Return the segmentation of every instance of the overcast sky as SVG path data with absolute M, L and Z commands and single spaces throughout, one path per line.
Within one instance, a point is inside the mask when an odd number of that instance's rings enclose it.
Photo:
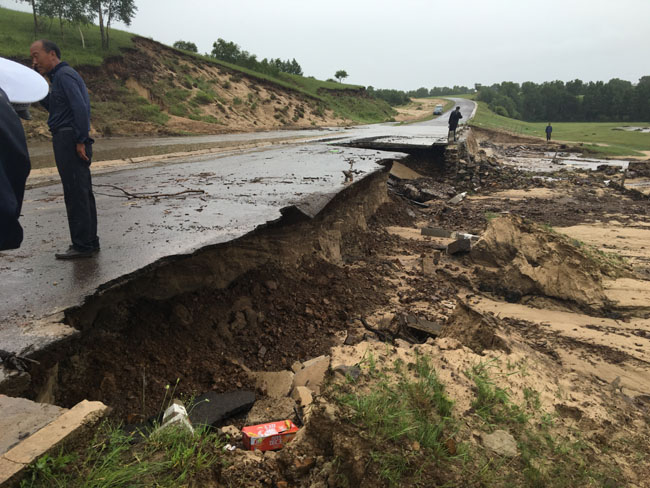
M 128 30 L 168 44 L 180 39 L 194 42 L 201 52 L 209 52 L 214 41 L 220 37 L 236 43 L 260 59 L 265 57 L 296 58 L 306 74 L 322 79 L 331 78 L 338 69 L 345 69 L 350 74 L 346 82 L 379 88 L 414 89 L 420 87 L 485 84 L 502 81 L 595 80 L 607 80 L 616 77 L 636 82 L 641 76 L 650 75 L 650 0 L 461 0 L 454 2 L 435 0 L 229 0 L 135 0 L 139 11 Z M 27 8 L 13 0 L 0 0 L 0 5 L 11 8 Z

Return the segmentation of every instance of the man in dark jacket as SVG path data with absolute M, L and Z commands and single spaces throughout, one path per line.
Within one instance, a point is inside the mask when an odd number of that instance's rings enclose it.
M 10 103 L 4 91 L 0 87 L 0 250 L 18 249 L 23 239 L 23 230 L 18 221 L 21 212 L 26 180 L 30 170 L 30 162 L 23 127 L 16 112 Z
M 31 45 L 30 52 L 34 69 L 51 80 L 50 94 L 41 103 L 49 112 L 48 125 L 53 137 L 53 145 L 56 164 L 62 182 L 72 244 L 66 252 L 54 254 L 57 259 L 73 259 L 94 256 L 99 250 L 99 240 L 97 234 L 97 217 L 90 170 L 93 139 L 89 138 L 90 122 L 90 102 L 86 85 L 78 73 L 65 62 L 60 61 L 61 54 L 59 49 L 53 42 L 46 40 L 38 40 Z
M 545 130 L 546 134 L 546 140 L 549 141 L 551 140 L 552 128 L 551 123 L 549 122 Z
M 455 110 L 450 115 L 448 125 L 449 123 L 449 129 L 450 133 L 453 133 L 453 140 L 456 141 L 457 139 L 456 135 L 456 131 L 459 121 L 462 117 L 460 110 L 460 106 L 457 106 Z

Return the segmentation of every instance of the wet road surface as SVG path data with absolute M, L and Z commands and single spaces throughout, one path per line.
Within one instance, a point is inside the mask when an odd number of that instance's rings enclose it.
M 57 338 L 57 333 L 69 334 L 65 327 L 53 331 L 51 323 L 61 319 L 57 312 L 81 303 L 101 285 L 138 270 L 166 256 L 189 253 L 207 245 L 226 242 L 241 237 L 262 224 L 280 217 L 281 208 L 295 205 L 310 216 L 316 215 L 329 200 L 346 186 L 343 170 L 355 169 L 357 181 L 380 169 L 377 160 L 402 157 L 400 153 L 331 145 L 331 137 L 343 141 L 369 137 L 389 137 L 408 138 L 429 146 L 447 130 L 445 114 L 434 123 L 397 126 L 385 124 L 334 131 L 313 131 L 316 136 L 323 134 L 323 141 L 280 146 L 234 154 L 188 157 L 183 161 L 93 175 L 98 212 L 99 232 L 102 249 L 98 256 L 87 260 L 56 261 L 53 253 L 67 249 L 69 237 L 61 183 L 31 189 L 26 192 L 21 220 L 26 237 L 20 250 L 0 252 L 0 349 L 19 352 L 30 346 L 42 347 Z M 137 195 L 169 194 L 190 190 L 201 192 L 161 198 L 126 198 L 119 188 Z

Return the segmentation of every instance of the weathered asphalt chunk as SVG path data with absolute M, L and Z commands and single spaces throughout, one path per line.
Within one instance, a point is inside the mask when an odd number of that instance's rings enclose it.
M 190 423 L 195 427 L 203 425 L 213 426 L 221 421 L 243 412 L 250 410 L 253 406 L 255 402 L 255 393 L 252 391 L 245 390 L 225 393 L 208 392 L 194 399 L 194 402 L 188 407 Z

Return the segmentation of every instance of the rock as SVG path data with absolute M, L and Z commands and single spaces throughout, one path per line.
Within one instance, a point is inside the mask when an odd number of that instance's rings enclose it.
M 324 379 L 330 363 L 330 356 L 320 356 L 303 363 L 303 369 L 294 375 L 293 387 L 302 386 L 308 387 L 313 393 L 320 394 L 320 387 Z
M 425 227 L 421 229 L 421 235 L 428 236 L 436 237 L 447 238 L 451 237 L 452 232 L 442 228 L 436 227 Z
M 448 201 L 449 204 L 455 204 L 453 205 L 460 203 L 465 197 L 467 193 L 465 192 L 463 192 L 455 196 Z
M 178 302 L 173 308 L 172 313 L 177 322 L 185 326 L 191 325 L 193 321 L 191 311 L 184 305 Z
M 452 255 L 463 252 L 469 252 L 471 249 L 471 243 L 470 239 L 461 238 L 451 243 L 447 247 L 447 254 Z
M 296 361 L 292 364 L 291 368 L 294 373 L 296 373 L 302 369 L 303 369 L 303 366 L 301 362 Z
M 404 323 L 408 328 L 414 329 L 431 335 L 438 336 L 440 335 L 443 328 L 443 325 L 439 323 L 430 321 L 426 319 L 419 317 L 415 315 L 407 315 L 403 317 Z
M 246 425 L 254 425 L 281 420 L 292 419 L 294 416 L 294 410 L 296 403 L 293 399 L 288 397 L 278 398 L 266 397 L 256 402 L 246 417 Z
M 313 400 L 311 390 L 308 388 L 303 386 L 299 386 L 294 388 L 290 397 L 295 400 L 301 407 L 305 407 L 311 404 Z
M 280 371 L 278 372 L 254 372 L 249 374 L 250 378 L 255 380 L 256 387 L 264 391 L 268 396 L 276 398 L 285 397 L 290 394 L 294 378 L 294 373 L 287 371 Z
M 490 434 L 482 433 L 481 436 L 481 441 L 484 446 L 485 447 L 496 454 L 508 457 L 516 457 L 518 454 L 517 445 L 513 436 L 504 430 L 497 430 Z
M 333 369 L 334 373 L 338 373 L 346 377 L 349 375 L 355 382 L 361 374 L 361 370 L 358 365 L 353 366 L 339 365 Z
M 250 409 L 255 402 L 255 392 L 243 390 L 225 393 L 208 392 L 194 399 L 193 403 L 189 405 L 189 418 L 192 424 L 196 427 L 203 425 L 214 425 L 225 419 L 246 411 Z
M 267 288 L 269 291 L 273 291 L 278 289 L 278 285 L 277 282 L 270 280 L 264 283 Z
M 242 439 L 242 434 L 240 429 L 233 425 L 229 425 L 220 428 L 219 430 L 221 434 L 228 437 L 228 439 L 236 442 Z

